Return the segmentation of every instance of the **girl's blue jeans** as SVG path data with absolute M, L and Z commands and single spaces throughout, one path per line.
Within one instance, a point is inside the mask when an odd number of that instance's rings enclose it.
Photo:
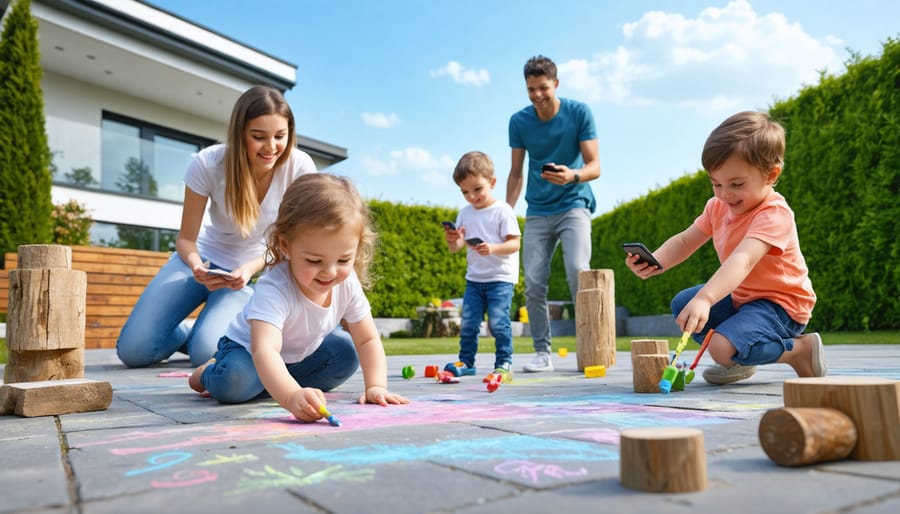
M 260 380 L 250 353 L 241 345 L 223 336 L 219 342 L 216 360 L 205 368 L 201 376 L 201 384 L 215 399 L 223 403 L 242 403 L 256 398 L 265 393 L 264 386 Z M 327 391 L 338 387 L 356 372 L 359 364 L 358 357 L 351 336 L 344 329 L 338 328 L 326 337 L 316 351 L 301 361 L 287 364 L 287 369 L 291 376 L 303 387 L 311 387 Z
M 513 351 L 510 311 L 513 292 L 513 284 L 508 282 L 494 282 L 484 283 L 467 281 L 463 299 L 463 310 L 461 318 L 459 360 L 469 367 L 474 367 L 478 346 L 478 339 L 485 312 L 487 313 L 489 330 L 495 339 L 495 368 L 511 364 Z
M 700 333 L 693 336 L 697 342 L 701 343 L 708 330 L 712 329 L 726 337 L 736 349 L 736 355 L 732 357 L 732 361 L 745 366 L 767 364 L 776 362 L 784 352 L 792 350 L 794 343 L 793 338 L 802 334 L 806 324 L 797 323 L 789 316 L 783 307 L 774 302 L 763 299 L 752 301 L 735 308 L 730 294 L 711 307 L 708 322 Z M 682 291 L 675 296 L 670 304 L 675 318 L 703 286 L 703 284 Z
M 119 358 L 127 367 L 145 367 L 167 359 L 177 351 L 186 351 L 194 367 L 209 360 L 215 352 L 217 342 L 231 322 L 242 309 L 252 295 L 252 287 L 246 286 L 239 290 L 224 288 L 211 291 L 194 279 L 192 270 L 174 253 L 144 290 L 120 333 L 116 346 Z M 186 320 L 192 311 L 206 303 L 192 326 Z

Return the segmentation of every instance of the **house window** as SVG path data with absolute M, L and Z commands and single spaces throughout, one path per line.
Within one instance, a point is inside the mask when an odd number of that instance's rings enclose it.
M 130 195 L 181 202 L 184 194 L 183 178 L 192 155 L 201 149 L 214 143 L 214 141 L 104 111 L 102 123 L 101 158 L 101 171 L 99 180 L 92 184 L 75 184 L 85 186 L 99 186 L 102 190 Z
M 97 246 L 138 249 L 167 252 L 175 250 L 175 243 L 178 231 L 149 227 L 96 222 L 91 226 L 90 245 Z

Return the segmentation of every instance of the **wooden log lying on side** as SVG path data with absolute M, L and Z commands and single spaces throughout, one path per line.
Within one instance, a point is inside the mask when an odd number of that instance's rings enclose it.
M 760 420 L 759 431 L 760 444 L 771 460 L 782 466 L 800 466 L 846 458 L 857 444 L 857 432 L 853 420 L 835 408 L 805 408 L 781 408 L 767 411 Z

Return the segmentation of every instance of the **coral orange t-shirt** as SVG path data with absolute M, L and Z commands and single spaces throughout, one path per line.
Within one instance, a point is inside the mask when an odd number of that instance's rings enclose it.
M 770 250 L 756 265 L 741 284 L 731 293 L 735 308 L 756 299 L 766 299 L 781 305 L 795 322 L 807 324 L 817 299 L 808 276 L 808 269 L 801 251 L 793 212 L 782 195 L 773 190 L 762 203 L 752 211 L 736 217 L 732 215 L 726 204 L 714 197 L 708 201 L 702 214 L 694 221 L 694 225 L 705 234 L 711 237 L 720 262 L 724 262 L 744 238 L 752 237 L 770 245 Z

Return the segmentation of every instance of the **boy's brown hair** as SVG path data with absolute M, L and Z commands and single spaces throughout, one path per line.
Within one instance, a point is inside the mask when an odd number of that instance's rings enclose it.
M 458 185 L 466 178 L 473 175 L 477 176 L 481 176 L 489 180 L 494 179 L 494 167 L 491 159 L 485 153 L 478 151 L 472 151 L 463 155 L 458 162 L 454 170 L 453 177 L 454 181 Z
M 751 165 L 766 173 L 776 167 L 783 168 L 786 143 L 784 128 L 765 113 L 752 111 L 745 111 L 730 116 L 711 132 L 704 146 L 701 159 L 702 164 L 707 172 L 714 171 L 720 168 L 734 153 Z

